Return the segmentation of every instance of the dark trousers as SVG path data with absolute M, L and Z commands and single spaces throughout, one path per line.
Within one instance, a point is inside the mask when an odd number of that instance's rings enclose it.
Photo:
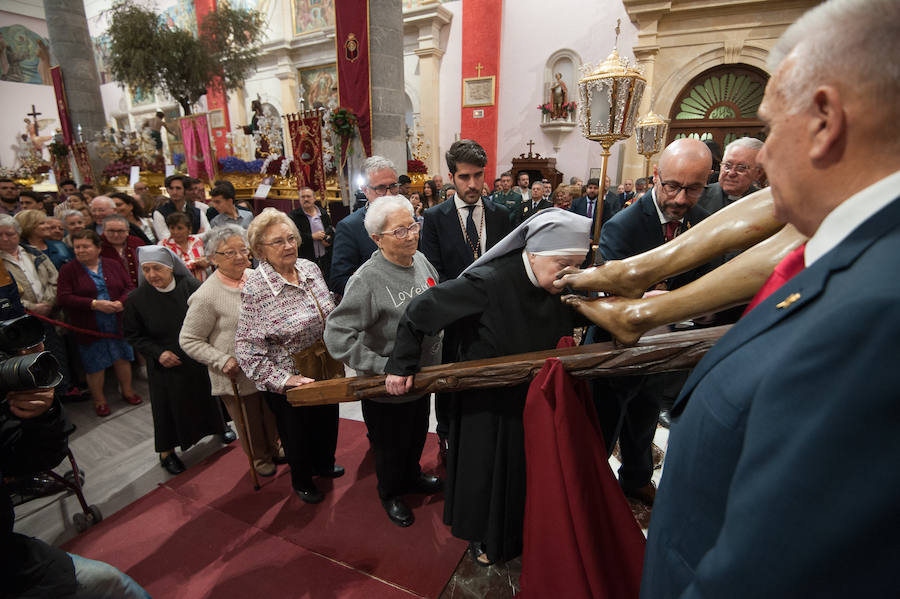
M 381 499 L 389 499 L 408 492 L 411 486 L 421 474 L 420 461 L 427 434 L 430 406 L 429 395 L 416 400 L 402 403 L 388 403 L 362 399 L 361 403 L 362 411 L 375 457 L 375 466 L 378 483 L 378 492 Z
M 265 391 L 265 399 L 275 417 L 277 429 L 291 470 L 292 486 L 296 489 L 307 490 L 313 487 L 312 475 L 332 470 L 335 462 L 334 456 L 337 443 L 339 413 L 338 404 L 328 405 L 296 407 L 289 405 L 285 395 Z
M 652 445 L 661 408 L 670 406 L 688 376 L 689 372 L 671 372 L 644 376 L 624 377 L 614 377 L 596 380 L 593 384 L 594 398 L 609 455 L 618 439 L 622 464 L 618 472 L 620 485 L 625 489 L 636 489 L 649 484 L 653 471 Z

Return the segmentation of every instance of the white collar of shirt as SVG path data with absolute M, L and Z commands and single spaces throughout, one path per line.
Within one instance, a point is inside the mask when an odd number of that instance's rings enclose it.
M 657 202 L 656 189 L 655 187 L 651 189 L 653 204 L 655 208 L 659 218 L 661 225 L 666 225 L 669 221 L 665 216 L 659 207 Z M 683 223 L 685 217 L 681 217 L 683 218 L 676 220 L 680 223 Z
M 292 286 L 299 289 L 299 285 L 296 285 L 288 281 L 267 262 L 261 262 L 259 268 L 273 296 L 278 296 L 285 286 Z M 298 278 L 303 278 L 298 269 Z
M 526 273 L 528 277 L 532 284 L 536 287 L 540 287 L 529 261 L 528 254 L 527 250 L 523 249 L 521 253 Z
M 485 232 L 486 226 L 482 217 L 483 211 L 483 202 L 480 197 L 474 204 L 475 208 L 472 212 L 472 216 L 479 236 L 479 244 L 483 252 L 485 246 Z M 465 203 L 457 194 L 454 198 L 454 203 L 461 220 L 463 234 L 465 234 L 465 221 L 468 217 L 468 212 L 465 208 L 470 205 Z
M 897 197 L 897 190 L 900 185 L 900 171 L 897 171 L 853 195 L 833 209 L 823 220 L 814 234 L 807 243 L 804 253 L 805 265 L 808 267 L 840 243 L 861 224 L 891 202 Z
M 457 211 L 460 211 L 464 208 L 471 205 L 464 202 L 458 195 L 454 196 L 454 201 Z M 482 207 L 482 200 L 479 198 L 473 205 L 476 207 L 473 213 L 478 211 L 478 208 Z

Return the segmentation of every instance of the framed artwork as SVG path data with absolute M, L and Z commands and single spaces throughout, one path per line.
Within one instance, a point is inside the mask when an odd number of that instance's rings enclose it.
M 297 36 L 335 26 L 334 0 L 291 0 L 294 31 L 294 36 Z
M 213 129 L 224 128 L 225 124 L 224 113 L 222 109 L 216 109 L 208 112 L 208 120 L 210 128 Z
M 467 78 L 463 78 L 463 107 L 493 106 L 495 102 L 495 76 L 490 76 Z
M 309 110 L 319 105 L 327 108 L 332 100 L 337 104 L 338 100 L 338 92 L 337 88 L 338 80 L 335 62 L 330 64 L 304 68 L 299 69 L 299 76 L 300 84 L 303 90 L 304 109 Z

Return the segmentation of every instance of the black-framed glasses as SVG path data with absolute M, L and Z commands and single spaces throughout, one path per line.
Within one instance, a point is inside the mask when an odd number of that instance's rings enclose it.
M 669 181 L 661 180 L 660 184 L 662 188 L 668 196 L 673 197 L 677 196 L 682 190 L 685 192 L 686 197 L 694 199 L 700 197 L 706 188 L 706 184 L 695 184 L 684 186 L 675 181 Z
M 419 232 L 421 226 L 419 222 L 414 222 L 408 227 L 399 227 L 391 231 L 385 231 L 380 234 L 385 235 L 391 235 L 399 239 L 405 239 L 408 235 L 415 234 Z
M 721 171 L 726 171 L 735 172 L 739 174 L 745 174 L 751 170 L 751 166 L 739 163 L 724 162 L 720 164 Z
M 223 252 L 217 251 L 214 254 L 224 256 L 226 259 L 233 260 L 239 255 L 246 258 L 250 256 L 250 250 L 247 248 L 242 248 L 238 251 L 231 249 Z
M 394 193 L 399 190 L 400 185 L 398 182 L 397 182 L 375 186 L 368 186 L 377 194 L 375 195 L 381 196 L 385 195 L 389 192 L 393 194 Z

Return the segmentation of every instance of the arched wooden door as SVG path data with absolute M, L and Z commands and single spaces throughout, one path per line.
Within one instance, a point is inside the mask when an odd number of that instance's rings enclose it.
M 757 110 L 763 97 L 768 75 L 756 67 L 744 64 L 717 66 L 698 75 L 680 93 L 670 112 L 670 124 L 667 143 L 679 138 L 693 137 L 704 141 L 710 139 L 715 140 L 722 149 L 734 139 L 746 136 L 764 139 L 763 123 L 757 116 Z

